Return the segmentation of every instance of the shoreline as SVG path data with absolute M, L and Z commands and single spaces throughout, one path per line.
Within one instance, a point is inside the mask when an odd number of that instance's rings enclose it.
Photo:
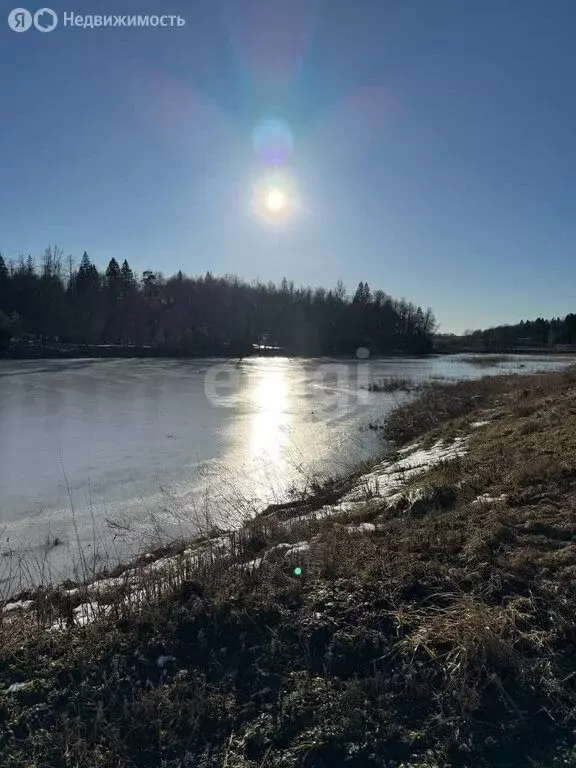
M 576 346 L 572 345 L 558 345 L 529 347 L 515 346 L 479 346 L 455 345 L 452 347 L 448 344 L 439 343 L 434 350 L 434 354 L 443 355 L 461 355 L 465 354 L 474 355 L 498 356 L 515 355 L 564 355 L 571 356 L 576 355 Z
M 319 352 L 314 354 L 304 353 L 292 350 L 244 350 L 216 349 L 212 351 L 192 352 L 179 348 L 146 346 L 53 344 L 54 345 L 22 345 L 0 349 L 0 361 L 69 360 L 83 359 L 106 360 L 136 359 L 155 360 L 228 360 L 268 358 L 278 357 L 307 360 L 323 359 L 358 360 L 357 356 L 353 353 L 326 354 Z M 397 349 L 371 354 L 368 359 L 374 360 L 385 359 L 422 358 L 456 356 L 460 355 L 505 357 L 509 355 L 534 356 L 576 356 L 576 347 L 563 345 L 551 347 L 513 347 L 509 348 L 473 347 L 465 346 L 453 348 L 447 345 L 440 344 L 427 351 Z
M 278 357 L 308 360 L 325 358 L 330 359 L 358 360 L 354 353 L 343 353 L 331 355 L 320 352 L 316 354 L 308 354 L 292 350 L 267 350 L 263 349 L 238 351 L 225 349 L 192 353 L 180 348 L 141 346 L 99 345 L 52 345 L 48 346 L 24 346 L 12 349 L 8 348 L 0 349 L 0 360 L 62 360 L 85 359 L 133 359 L 200 360 L 204 359 L 227 360 Z M 369 359 L 417 357 L 425 358 L 439 354 L 433 351 L 426 352 L 397 349 L 372 354 Z
M 36 602 L 3 613 L 0 628 L 0 699 L 9 733 L 21 733 L 0 743 L 0 760 L 17 768 L 28 766 L 33 753 L 38 764 L 64 768 L 71 759 L 78 768 L 167 765 L 242 766 L 393 766 L 397 768 L 444 768 L 450 765 L 510 768 L 567 764 L 576 757 L 576 649 L 572 632 L 576 573 L 576 368 L 559 372 L 495 376 L 457 383 L 429 385 L 415 401 L 398 408 L 380 428 L 395 445 L 392 455 L 294 504 L 274 505 L 236 532 L 219 531 L 178 551 L 146 552 L 138 563 L 84 587 L 72 584 L 31 596 Z

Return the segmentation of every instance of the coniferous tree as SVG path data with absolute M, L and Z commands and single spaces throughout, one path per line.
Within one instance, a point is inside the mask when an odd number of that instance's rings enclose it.
M 9 278 L 9 274 L 8 267 L 4 258 L 0 253 L 0 286 L 3 286 L 7 285 Z
M 3 256 L 0 253 L 0 309 L 8 310 L 10 301 L 9 293 L 10 289 L 10 276 L 7 264 Z
M 106 279 L 106 287 L 109 293 L 116 297 L 120 295 L 120 291 L 122 279 L 121 271 L 117 261 L 113 256 L 109 262 L 105 275 Z
M 19 332 L 45 339 L 54 338 L 73 343 L 154 345 L 193 354 L 222 353 L 243 350 L 242 355 L 254 345 L 278 347 L 293 354 L 354 354 L 358 346 L 369 346 L 374 353 L 396 350 L 429 351 L 436 324 L 433 314 L 404 300 L 396 301 L 382 291 L 372 292 L 367 282 L 361 281 L 353 296 L 349 297 L 342 282 L 331 288 L 302 286 L 298 288 L 285 277 L 280 284 L 243 281 L 233 276 L 218 277 L 208 271 L 203 276 L 192 278 L 179 271 L 167 280 L 158 272 L 146 269 L 139 283 L 126 259 L 121 265 L 112 256 L 103 275 L 85 252 L 76 271 L 72 257 L 68 257 L 66 270 L 62 266 L 62 252 L 54 247 L 45 251 L 37 270 L 32 257 L 22 258 L 12 267 L 0 260 L 0 304 L 6 314 L 17 312 Z M 566 323 L 557 319 L 551 324 L 545 323 L 547 333 L 552 329 L 554 338 L 567 335 Z
M 135 276 L 126 259 L 123 262 L 121 269 L 121 292 L 124 297 L 129 295 L 136 290 L 136 281 Z

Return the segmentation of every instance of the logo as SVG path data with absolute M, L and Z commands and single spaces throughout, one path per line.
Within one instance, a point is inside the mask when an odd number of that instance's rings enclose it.
M 49 8 L 42 8 L 32 15 L 30 11 L 24 8 L 16 8 L 11 11 L 8 16 L 8 24 L 11 29 L 16 32 L 24 32 L 30 29 L 32 23 L 39 32 L 50 32 L 54 30 L 58 24 L 58 17 L 55 11 Z
M 30 28 L 33 22 L 32 14 L 27 9 L 21 8 L 16 8 L 11 11 L 8 16 L 8 24 L 13 31 L 18 32 L 25 32 Z
M 58 23 L 58 18 L 56 13 L 51 9 L 47 8 L 43 8 L 34 13 L 34 24 L 37 30 L 41 32 L 50 32 L 55 29 Z

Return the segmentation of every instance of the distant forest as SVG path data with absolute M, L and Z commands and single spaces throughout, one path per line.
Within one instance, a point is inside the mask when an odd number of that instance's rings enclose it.
M 233 276 L 214 277 L 210 272 L 200 277 L 188 277 L 180 271 L 168 279 L 150 269 L 137 276 L 126 260 L 121 265 L 112 257 L 104 273 L 100 272 L 85 252 L 77 266 L 57 248 L 48 248 L 38 264 L 30 256 L 13 261 L 0 257 L 0 353 L 15 354 L 32 345 L 117 345 L 192 356 L 220 354 L 234 356 L 252 353 L 256 345 L 280 348 L 286 354 L 319 355 L 349 355 L 362 345 L 376 353 L 400 352 L 425 353 L 432 351 L 432 338 L 437 326 L 433 313 L 403 300 L 395 300 L 380 290 L 373 291 L 362 281 L 352 297 L 340 282 L 333 289 L 298 287 L 284 278 L 280 284 L 255 282 L 249 283 Z
M 576 314 L 570 312 L 564 319 L 558 318 L 547 320 L 540 317 L 532 321 L 523 321 L 514 325 L 501 325 L 483 330 L 465 331 L 464 336 L 459 337 L 459 341 L 470 345 L 503 350 L 521 347 L 536 347 L 556 345 L 576 345 Z

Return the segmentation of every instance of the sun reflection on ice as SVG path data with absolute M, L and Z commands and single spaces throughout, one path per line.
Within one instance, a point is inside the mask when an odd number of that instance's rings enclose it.
M 285 447 L 288 439 L 289 416 L 288 412 L 289 396 L 289 390 L 283 371 L 272 370 L 262 372 L 260 380 L 254 391 L 253 400 L 255 411 L 251 416 L 249 446 L 250 457 L 262 462 L 266 466 L 266 471 L 275 474 L 277 479 L 283 475 L 286 467 Z

